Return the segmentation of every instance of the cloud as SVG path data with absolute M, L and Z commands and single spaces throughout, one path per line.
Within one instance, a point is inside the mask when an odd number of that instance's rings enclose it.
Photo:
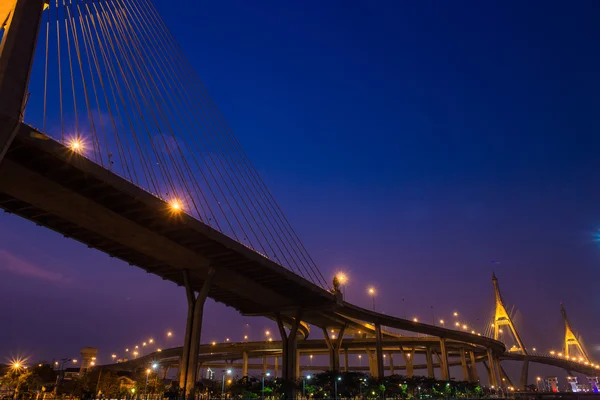
M 60 283 L 70 283 L 72 279 L 65 277 L 60 273 L 47 270 L 42 268 L 12 254 L 5 250 L 0 250 L 0 271 L 5 271 L 12 274 L 25 277 Z

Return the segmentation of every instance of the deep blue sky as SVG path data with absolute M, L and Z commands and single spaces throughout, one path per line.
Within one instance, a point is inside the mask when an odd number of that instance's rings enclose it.
M 490 276 L 494 266 L 507 303 L 518 307 L 525 344 L 545 349 L 558 346 L 562 335 L 558 302 L 564 301 L 576 328 L 582 333 L 594 358 L 598 359 L 598 311 L 597 281 L 600 249 L 593 237 L 600 225 L 599 149 L 600 70 L 598 2 L 467 2 L 229 1 L 209 2 L 156 0 L 156 5 L 309 250 L 328 278 L 340 267 L 350 274 L 347 299 L 369 308 L 365 287 L 371 283 L 378 287 L 377 308 L 388 313 L 430 320 L 431 305 L 438 319 L 457 309 L 471 323 L 489 318 L 493 304 Z M 105 356 L 172 328 L 181 339 L 185 315 L 184 290 L 14 216 L 0 215 L 0 312 L 3 328 L 0 332 L 0 358 L 19 354 L 48 359 L 76 355 L 81 346 L 93 345 Z M 261 319 L 244 319 L 214 303 L 209 304 L 203 340 L 241 339 L 245 330 L 256 338 L 269 323 Z

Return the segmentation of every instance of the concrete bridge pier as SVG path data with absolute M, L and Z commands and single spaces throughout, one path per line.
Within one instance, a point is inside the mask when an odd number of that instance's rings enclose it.
M 499 385 L 499 381 L 498 376 L 496 371 L 497 367 L 496 359 L 495 358 L 493 353 L 491 349 L 487 349 L 488 369 L 489 380 L 489 384 L 490 386 L 494 386 L 496 389 Z
M 445 338 L 440 338 L 440 362 L 441 374 L 442 380 L 449 380 L 450 378 L 448 359 L 448 355 L 446 347 L 446 342 Z
M 385 372 L 383 362 L 382 338 L 381 326 L 378 322 L 375 326 L 376 346 L 375 355 L 376 371 L 376 375 L 373 375 L 378 379 L 383 379 Z
M 469 369 L 467 363 L 466 354 L 465 349 L 461 347 L 462 348 L 459 348 L 461 364 L 463 376 L 463 380 L 465 381 L 469 381 L 470 380 L 470 376 Z
M 279 377 L 279 357 L 275 356 L 274 359 L 274 377 L 277 378 Z
M 340 350 L 345 332 L 346 324 L 340 328 L 338 336 L 336 339 L 331 338 L 330 334 L 325 327 L 323 330 L 325 341 L 329 350 L 329 364 L 330 370 L 336 372 L 340 370 Z
M 242 370 L 242 377 L 247 377 L 248 375 L 248 354 L 245 350 L 242 355 L 243 359 Z
M 523 363 L 521 374 L 520 385 L 520 389 L 524 391 L 526 387 L 528 382 L 528 375 L 529 359 L 527 358 L 526 357 Z
M 0 10 L 2 19 L 0 24 L 5 25 L 5 30 L 0 47 L 0 93 L 3 93 L 0 97 L 0 163 L 1 163 L 16 134 L 22 118 L 34 53 L 43 10 L 44 0 L 27 0 L 9 1 L 3 0 Z
M 433 363 L 432 356 L 432 351 L 431 347 L 428 346 L 426 349 L 426 360 L 428 376 L 430 378 L 435 378 Z
M 405 373 L 408 378 L 413 377 L 414 372 L 413 365 L 413 349 L 409 350 L 411 351 L 407 351 L 402 347 L 404 346 L 400 346 L 400 350 L 402 355 L 405 362 Z
M 299 325 L 300 325 L 301 311 L 297 310 L 296 314 L 293 320 L 289 335 L 286 331 L 280 313 L 275 314 L 282 341 L 282 378 L 287 381 L 295 381 L 297 377 L 298 354 L 297 349 L 297 336 Z M 289 393 L 286 393 L 286 398 L 291 399 L 296 398 L 296 392 L 295 385 L 291 385 Z
M 393 357 L 392 353 L 390 353 L 388 354 L 389 360 L 389 365 L 390 375 L 394 375 L 395 373 L 394 368 Z
M 470 381 L 474 383 L 478 382 L 479 380 L 476 365 L 475 355 L 472 349 L 469 353 L 470 359 L 470 368 L 471 376 Z
M 185 336 L 183 350 L 179 372 L 179 383 L 181 391 L 189 399 L 194 399 L 195 395 L 194 391 L 197 378 L 197 372 L 202 323 L 203 311 L 205 302 L 216 271 L 214 267 L 210 267 L 207 275 L 197 296 L 194 292 L 190 283 L 189 269 L 182 272 L 188 303 L 188 310 Z

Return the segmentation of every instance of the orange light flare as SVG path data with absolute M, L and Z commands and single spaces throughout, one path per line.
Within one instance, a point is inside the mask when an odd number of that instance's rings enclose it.
M 178 214 L 182 212 L 184 208 L 182 203 L 179 199 L 175 198 L 171 199 L 168 203 L 169 209 L 172 214 Z
M 79 154 L 83 154 L 85 151 L 87 146 L 83 138 L 77 135 L 77 136 L 72 137 L 67 140 L 67 145 L 70 150 L 74 152 Z
M 10 368 L 14 371 L 20 371 L 21 369 L 25 369 L 27 368 L 25 364 L 27 361 L 27 359 L 17 358 L 15 359 L 10 360 L 9 365 L 10 363 Z

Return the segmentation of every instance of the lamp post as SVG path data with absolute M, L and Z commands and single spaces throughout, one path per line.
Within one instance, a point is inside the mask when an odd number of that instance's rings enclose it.
M 261 395 L 261 399 L 264 400 L 264 386 L 265 376 L 270 376 L 270 374 L 271 373 L 267 372 L 263 374 L 262 373 L 262 378 Z
M 538 393 L 540 390 L 540 384 L 541 378 L 539 376 L 536 378 L 536 382 Z
M 147 389 L 149 376 L 151 372 L 151 369 L 147 369 L 146 372 L 146 376 L 144 392 L 144 398 L 147 400 L 148 398 L 147 393 Z
M 221 399 L 225 398 L 224 397 L 225 384 L 225 380 L 226 374 L 231 374 L 232 372 L 232 370 L 230 369 L 226 370 L 223 370 L 222 384 L 222 388 Z
M 305 388 L 306 380 L 310 380 L 311 379 L 311 375 L 308 375 L 303 378 L 302 396 L 304 399 L 305 397 Z
M 338 391 L 338 387 L 337 385 L 338 381 L 341 381 L 341 377 L 336 377 L 338 378 L 334 380 L 334 400 L 337 400 L 338 394 L 337 396 Z
M 373 311 L 375 311 L 375 299 L 376 291 L 374 287 L 372 286 L 368 288 L 368 293 L 372 298 L 373 307 Z

